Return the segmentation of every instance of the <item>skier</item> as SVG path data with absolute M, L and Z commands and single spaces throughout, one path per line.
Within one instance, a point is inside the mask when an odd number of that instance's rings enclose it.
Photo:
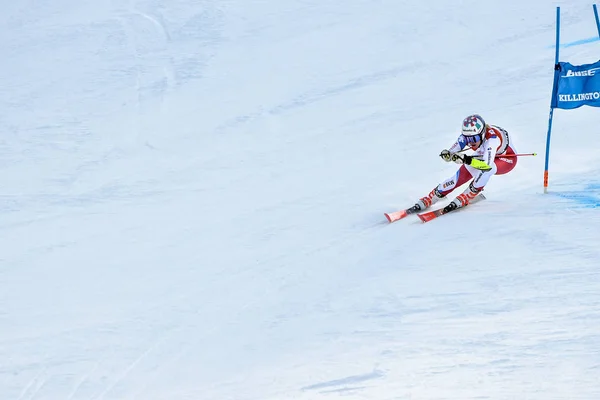
M 517 158 L 513 156 L 516 152 L 509 138 L 508 132 L 499 126 L 486 124 L 481 116 L 475 114 L 467 117 L 463 120 L 461 134 L 453 145 L 448 149 L 442 150 L 440 157 L 447 162 L 452 161 L 462 165 L 455 174 L 438 185 L 426 196 L 419 199 L 414 206 L 405 211 L 410 214 L 425 210 L 449 194 L 456 188 L 472 180 L 467 189 L 444 208 L 444 213 L 452 211 L 465 206 L 480 193 L 493 175 L 502 175 L 508 173 L 516 166 Z M 471 155 L 458 154 L 468 147 L 475 152 Z

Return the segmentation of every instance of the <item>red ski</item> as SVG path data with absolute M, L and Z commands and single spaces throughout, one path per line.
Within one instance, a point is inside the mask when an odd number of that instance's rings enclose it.
M 405 217 L 410 214 L 405 210 L 400 210 L 402 211 L 398 211 L 389 213 L 384 213 L 385 216 L 388 220 L 391 223 L 401 219 Z
M 449 213 L 459 211 L 467 206 L 461 207 L 447 213 L 444 213 L 443 208 L 436 210 L 423 213 L 417 215 L 424 223 L 432 220 L 438 217 Z M 478 194 L 475 198 L 470 201 L 469 205 L 473 204 L 482 200 L 484 200 L 487 198 L 482 194 Z
M 394 212 L 390 213 L 384 213 L 385 216 L 390 223 L 397 221 L 404 218 L 409 215 L 414 214 L 415 214 L 419 211 L 415 210 L 415 206 L 414 206 L 407 209 Z

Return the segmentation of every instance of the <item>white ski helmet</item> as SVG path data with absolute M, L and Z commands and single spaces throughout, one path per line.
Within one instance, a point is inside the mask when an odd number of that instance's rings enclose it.
M 482 117 L 479 115 L 475 114 L 467 117 L 463 120 L 462 127 L 462 134 L 465 136 L 473 136 L 480 135 L 484 132 L 486 124 Z

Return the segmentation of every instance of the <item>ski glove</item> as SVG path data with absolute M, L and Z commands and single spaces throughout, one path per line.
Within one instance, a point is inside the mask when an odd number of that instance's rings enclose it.
M 449 162 L 451 161 L 451 157 L 452 155 L 449 150 L 442 150 L 442 151 L 439 156 L 444 160 L 444 161 Z
M 460 156 L 462 155 L 456 154 L 452 154 L 451 157 L 451 161 L 456 162 L 454 163 L 461 164 L 466 163 L 468 166 L 468 163 Z M 469 156 L 464 156 L 467 157 Z
M 473 157 L 468 155 L 462 155 L 462 156 L 458 154 L 452 154 L 452 156 L 451 160 L 456 163 L 458 164 L 473 165 Z
M 455 163 L 469 165 L 477 169 L 485 172 L 493 169 L 483 161 L 472 157 L 472 156 L 465 155 L 461 156 L 457 154 L 453 154 L 452 159 Z

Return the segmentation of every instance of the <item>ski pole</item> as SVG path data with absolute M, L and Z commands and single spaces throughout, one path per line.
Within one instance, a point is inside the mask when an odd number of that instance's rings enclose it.
M 518 154 L 501 155 L 497 155 L 498 158 L 509 157 L 513 157 L 530 156 L 535 156 L 538 154 L 536 153 L 522 153 Z

